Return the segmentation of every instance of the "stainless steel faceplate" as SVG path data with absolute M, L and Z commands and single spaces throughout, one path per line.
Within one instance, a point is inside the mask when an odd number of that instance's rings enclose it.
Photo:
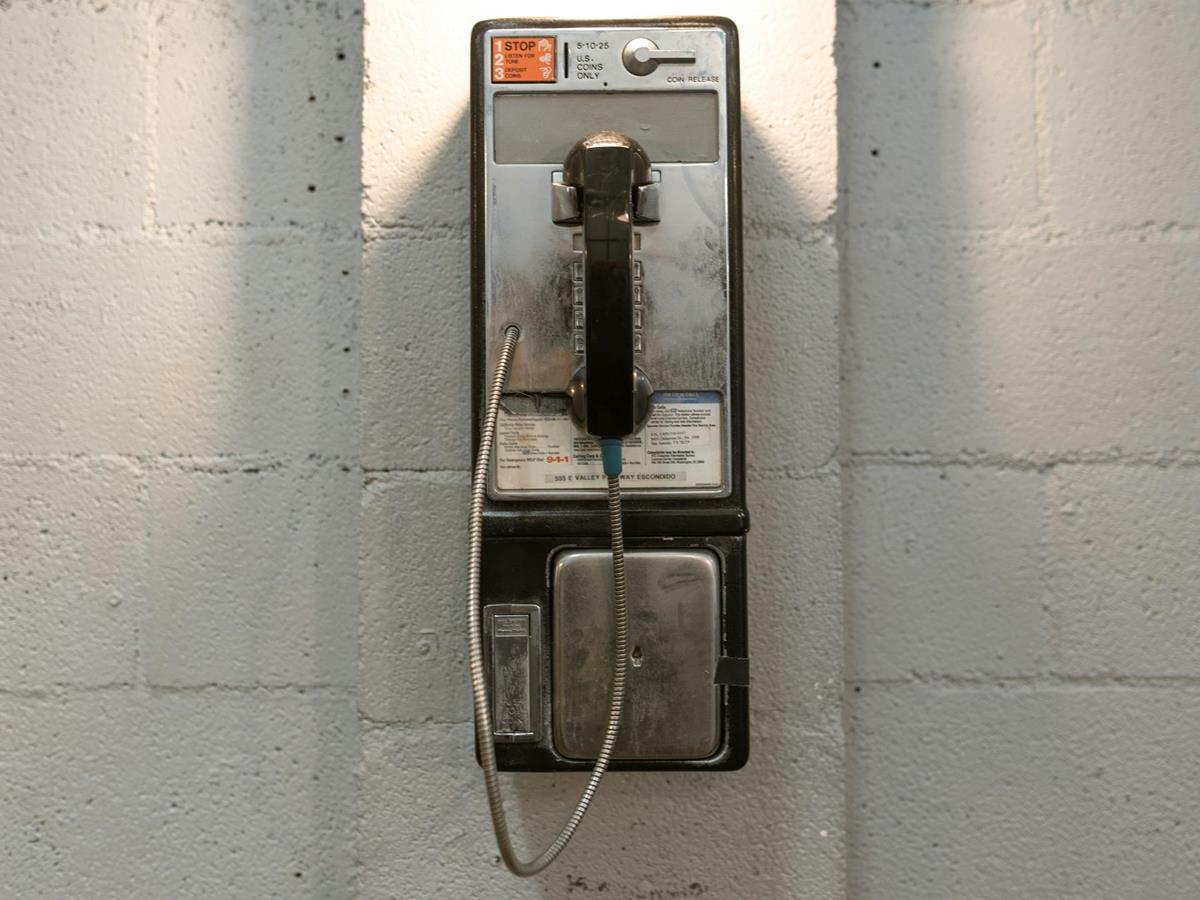
M 622 759 L 703 759 L 714 753 L 719 743 L 719 688 L 713 684 L 720 639 L 720 570 L 717 556 L 708 550 L 629 551 L 627 555 L 629 650 L 625 699 L 615 757 Z M 555 749 L 566 758 L 594 759 L 607 723 L 613 661 L 613 585 L 611 552 L 600 550 L 576 550 L 560 552 L 553 563 L 553 644 L 552 723 Z
M 522 329 L 507 388 L 510 393 L 562 394 L 582 358 L 576 348 L 572 264 L 582 258 L 576 249 L 578 229 L 556 225 L 551 218 L 551 183 L 561 164 L 499 164 L 495 163 L 494 98 L 497 93 L 632 92 L 712 91 L 716 93 L 719 159 L 708 163 L 652 162 L 659 180 L 660 223 L 640 227 L 634 256 L 642 271 L 642 347 L 634 362 L 647 373 L 656 391 L 719 391 L 723 397 L 723 485 L 699 490 L 636 489 L 657 496 L 727 496 L 730 482 L 729 252 L 728 131 L 725 34 L 718 28 L 560 28 L 493 29 L 485 34 L 485 47 L 495 35 L 555 35 L 558 79 L 554 84 L 484 84 L 485 203 L 484 207 L 486 372 L 494 369 L 505 325 L 516 322 Z M 623 67 L 620 54 L 628 42 L 639 37 L 652 39 L 659 47 L 695 50 L 696 62 L 685 66 L 663 65 L 647 76 L 634 76 Z M 493 473 L 489 479 L 489 495 L 505 499 L 591 497 L 599 490 L 500 492 Z M 582 51 L 590 57 L 594 78 L 563 77 L 564 54 L 572 67 Z

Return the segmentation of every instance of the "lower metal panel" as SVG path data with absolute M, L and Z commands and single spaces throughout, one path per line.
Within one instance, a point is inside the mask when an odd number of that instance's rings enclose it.
M 499 769 L 507 771 L 588 771 L 593 759 L 567 756 L 556 747 L 555 734 L 553 643 L 557 620 L 552 594 L 556 562 L 568 553 L 590 550 L 612 567 L 605 524 L 598 519 L 595 536 L 489 536 L 484 539 L 481 580 L 485 588 L 484 604 L 531 604 L 540 608 L 542 657 L 540 698 L 530 701 L 541 706 L 541 728 L 537 740 L 493 740 Z M 627 518 L 627 555 L 643 552 L 696 552 L 715 560 L 719 576 L 718 626 L 715 632 L 719 657 L 745 657 L 749 653 L 746 626 L 746 539 L 744 535 L 713 535 L 705 537 L 658 537 L 638 535 L 644 525 L 630 508 Z M 748 689 L 745 685 L 724 684 L 710 686 L 715 696 L 718 741 L 709 755 L 676 758 L 614 756 L 610 770 L 728 770 L 743 767 L 749 752 L 749 716 Z M 602 690 L 608 691 L 612 673 L 607 668 L 599 677 Z M 495 675 L 490 669 L 485 671 L 490 683 Z M 583 517 L 572 517 L 580 528 Z
M 713 682 L 720 645 L 720 573 L 717 555 L 707 550 L 641 550 L 626 553 L 629 634 L 625 700 L 615 757 L 626 759 L 705 759 L 715 752 L 720 738 L 719 689 Z M 597 755 L 607 723 L 610 704 L 614 641 L 612 554 L 605 550 L 572 550 L 558 554 L 552 568 L 553 640 L 553 728 L 555 749 L 566 758 L 591 759 Z

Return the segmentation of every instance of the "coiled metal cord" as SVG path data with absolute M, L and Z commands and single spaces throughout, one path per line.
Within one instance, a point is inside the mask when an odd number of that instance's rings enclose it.
M 608 503 L 613 559 L 615 638 L 615 655 L 609 715 L 603 741 L 588 782 L 572 813 L 555 839 L 545 851 L 531 861 L 520 860 L 513 847 L 502 802 L 495 755 L 490 705 L 483 669 L 483 644 L 481 623 L 480 576 L 482 537 L 482 515 L 500 400 L 508 375 L 519 332 L 517 325 L 509 325 L 505 330 L 500 356 L 487 394 L 484 419 L 472 481 L 468 542 L 468 586 L 467 593 L 470 667 L 477 737 L 487 796 L 498 847 L 504 863 L 514 874 L 525 877 L 539 873 L 555 859 L 570 840 L 592 801 L 600 780 L 607 769 L 617 740 L 624 697 L 627 659 L 627 620 L 625 566 L 619 476 L 608 477 Z

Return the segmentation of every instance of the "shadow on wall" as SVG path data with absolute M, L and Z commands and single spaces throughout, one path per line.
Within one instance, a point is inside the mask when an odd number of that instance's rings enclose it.
M 1038 547 L 1044 525 L 1032 472 L 980 477 L 963 468 L 904 465 L 923 454 L 947 456 L 1030 451 L 1029 425 L 1044 414 L 1035 385 L 1057 354 L 1053 307 L 1060 299 L 1048 293 L 1013 234 L 1039 224 L 1037 147 L 1034 138 L 1034 38 L 1027 11 L 1019 6 L 875 5 L 847 0 L 838 3 L 839 149 L 843 226 L 841 273 L 843 324 L 842 440 L 851 460 L 845 475 L 847 679 L 856 685 L 848 700 L 847 805 L 849 895 L 859 898 L 991 894 L 1006 877 L 994 869 L 996 844 L 979 838 L 981 823 L 1007 806 L 1012 815 L 1014 772 L 977 771 L 958 786 L 926 767 L 931 745 L 954 744 L 956 724 L 941 734 L 902 684 L 917 674 L 1025 675 L 1045 664 L 1041 585 L 1036 568 L 1014 569 L 1009 548 Z M 1055 850 L 1042 844 L 1012 858 L 1018 868 Z M 1029 722 L 1028 735 L 1054 730 L 1054 722 Z M 971 755 L 946 751 L 970 769 Z M 999 830 L 1010 833 L 1027 809 Z
M 353 3 L 230 9 L 217 5 L 166 5 L 156 29 L 159 152 L 155 226 L 177 232 L 180 258 L 156 288 L 170 309 L 174 355 L 147 385 L 166 409 L 185 411 L 155 446 L 162 463 L 149 473 L 151 580 L 142 649 L 147 682 L 158 689 L 215 686 L 214 701 L 245 709 L 206 734 L 203 762 L 215 773 L 199 790 L 199 804 L 230 803 L 247 822 L 211 829 L 224 853 L 245 853 L 246 833 L 255 835 L 248 872 L 214 858 L 207 865 L 225 888 L 274 896 L 303 890 L 322 897 L 348 896 L 355 726 L 358 463 L 357 456 L 355 309 L 360 254 L 361 13 Z
M 1037 196 L 1038 164 L 1034 133 L 1034 35 L 1023 10 L 896 6 L 881 8 L 848 2 L 838 4 L 840 176 L 846 228 L 842 275 L 846 337 L 844 423 L 851 450 L 956 451 L 1029 449 L 1021 434 L 1042 410 L 1036 395 L 1037 374 L 1046 372 L 1055 353 L 1054 297 L 1035 297 L 1030 288 L 1042 274 L 1024 263 L 1012 231 L 1042 222 Z
M 805 663 L 796 664 L 796 629 L 773 627 L 771 614 L 802 621 L 812 604 L 788 572 L 807 551 L 792 549 L 782 571 L 770 557 L 755 557 L 751 580 L 751 630 L 755 675 L 751 761 L 743 771 L 727 774 L 608 774 L 576 839 L 557 864 L 531 882 L 521 882 L 500 871 L 479 871 L 490 897 L 529 897 L 535 889 L 549 899 L 569 893 L 655 898 L 700 896 L 790 898 L 840 882 L 842 795 L 839 684 L 805 682 Z M 368 254 L 400 255 L 409 261 L 399 283 L 369 275 L 364 281 L 364 328 L 396 337 L 364 361 L 364 380 L 373 379 L 370 367 L 394 373 L 408 388 L 390 392 L 367 413 L 367 434 L 379 422 L 426 423 L 435 444 L 443 442 L 456 470 L 470 466 L 469 328 L 468 113 L 462 110 L 421 172 L 404 174 L 413 191 L 380 219 L 390 230 Z M 789 188 L 788 161 L 774 158 L 765 126 L 744 108 L 746 302 L 749 415 L 770 437 L 780 384 L 813 377 L 795 363 L 806 347 L 787 339 L 795 333 L 795 311 L 806 299 L 767 268 L 773 263 L 788 271 L 787 254 L 806 258 L 797 268 L 820 267 L 830 251 L 827 232 L 807 233 L 831 212 L 808 208 Z M 435 857 L 497 861 L 468 726 L 455 730 L 461 777 L 435 801 L 445 807 L 412 809 L 411 833 Z M 586 775 L 505 776 L 510 823 L 526 856 L 545 846 L 562 824 L 586 781 Z M 433 599 L 418 589 L 395 598 L 410 624 L 429 617 L 428 603 L 456 603 L 465 593 L 465 544 L 449 557 L 451 593 Z M 464 609 L 454 609 L 448 642 L 456 664 L 447 675 L 462 682 L 451 717 L 461 723 L 470 717 Z M 808 510 L 780 507 L 761 497 L 756 527 L 772 529 L 789 546 Z M 412 339 L 419 322 L 454 331 L 450 341 Z M 395 873 L 387 890 L 431 885 L 406 869 Z M 440 186 L 459 185 L 440 220 L 429 211 L 444 208 L 428 196 Z M 437 240 L 439 249 L 414 255 L 396 236 L 418 241 Z M 397 769 L 400 780 L 427 778 L 426 763 Z M 765 247 L 769 241 L 784 242 L 788 250 L 782 260 Z M 466 519 L 468 487 L 462 481 L 458 518 Z M 402 559 L 402 536 L 394 536 L 394 549 L 382 558 Z M 815 565 L 836 571 L 836 550 Z M 752 532 L 752 553 L 770 539 Z M 836 583 L 824 600 L 841 605 Z M 445 346 L 458 348 L 447 359 L 435 356 Z M 383 260 L 367 264 L 396 271 Z

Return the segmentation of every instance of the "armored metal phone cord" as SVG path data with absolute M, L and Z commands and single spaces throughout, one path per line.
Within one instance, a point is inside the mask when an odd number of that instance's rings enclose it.
M 614 587 L 615 657 L 609 715 L 603 741 L 586 787 L 573 811 L 556 838 L 544 852 L 529 862 L 519 859 L 512 844 L 503 807 L 496 762 L 490 704 L 484 676 L 481 620 L 480 577 L 483 508 L 501 394 L 506 383 L 514 350 L 520 333 L 517 325 L 509 325 L 504 331 L 504 341 L 486 399 L 485 413 L 473 476 L 469 520 L 467 605 L 469 632 L 469 652 L 477 740 L 490 810 L 499 851 L 506 866 L 516 875 L 527 877 L 542 871 L 556 858 L 570 840 L 592 801 L 600 780 L 607 769 L 617 740 L 625 689 L 627 650 L 627 620 L 625 567 L 619 475 L 620 456 L 618 452 L 615 475 L 607 461 L 609 518 L 612 546 Z

